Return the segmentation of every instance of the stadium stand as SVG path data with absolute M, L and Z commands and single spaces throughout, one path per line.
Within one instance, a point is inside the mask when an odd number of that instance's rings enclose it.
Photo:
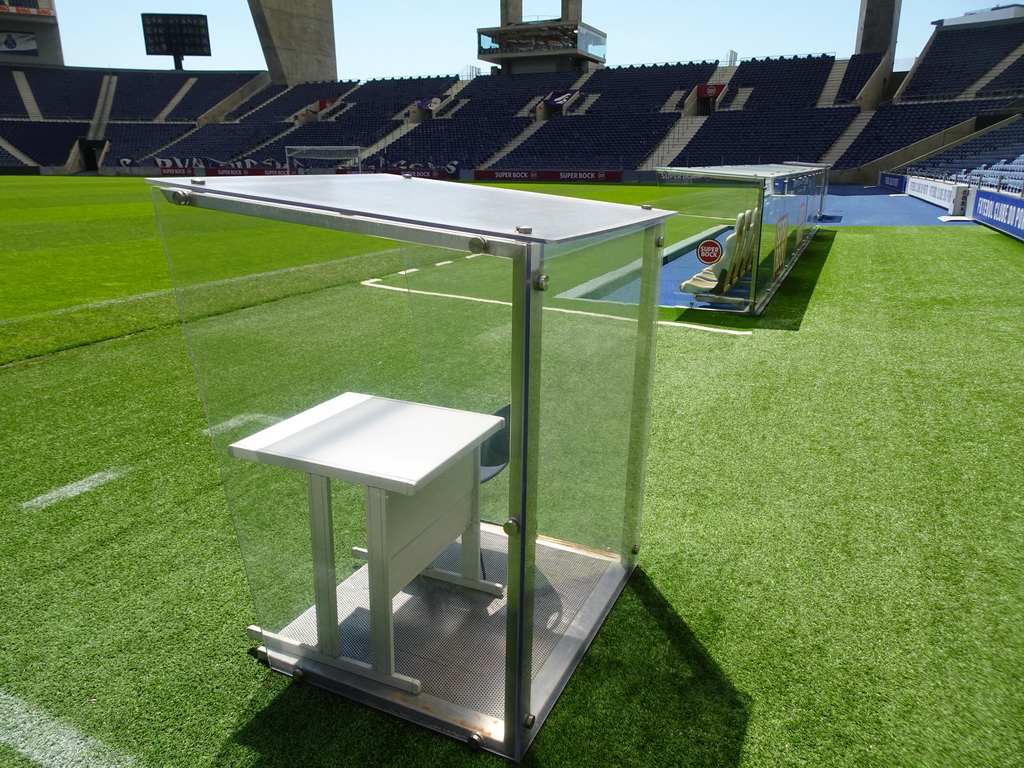
M 0 146 L 0 166 L 23 166 L 23 163 L 8 152 L 7 150 Z
M 344 100 L 325 111 L 328 119 L 299 126 L 257 151 L 247 153 L 246 158 L 266 162 L 271 160 L 284 164 L 286 146 L 354 146 L 369 147 L 404 124 L 395 117 L 419 100 L 444 93 L 458 81 L 455 76 L 441 76 L 403 79 L 384 79 L 369 81 L 352 90 L 353 83 L 349 83 Z M 329 167 L 330 163 L 307 161 L 306 166 Z
M 679 104 L 696 85 L 708 83 L 717 66 L 717 62 L 702 62 L 700 63 L 656 65 L 648 66 L 609 68 L 598 70 L 586 81 L 581 93 L 581 101 L 585 101 L 587 95 L 596 94 L 600 96 L 587 110 L 587 114 L 600 114 L 616 112 L 657 112 L 675 92 L 681 91 L 682 95 L 671 108 L 680 108 Z
M 152 154 L 194 128 L 189 124 L 151 124 L 129 123 L 109 123 L 105 131 L 105 137 L 110 143 L 103 160 L 103 166 L 109 168 L 124 167 L 134 164 L 137 159 Z
M 369 165 L 384 168 L 429 168 L 472 169 L 479 166 L 532 123 L 531 118 L 515 117 L 497 117 L 489 121 L 485 118 L 440 120 L 427 121 L 388 146 L 384 151 L 375 154 L 369 160 Z
M 903 94 L 905 100 L 954 99 L 1024 42 L 1024 22 L 996 25 L 967 25 L 937 28 L 931 44 Z
M 562 72 L 558 73 L 535 73 L 500 76 L 489 75 L 475 78 L 458 94 L 458 101 L 462 103 L 456 113 L 454 107 L 442 111 L 442 116 L 448 112 L 455 113 L 462 119 L 474 119 L 482 117 L 514 117 L 534 99 L 545 96 L 553 91 L 568 89 L 579 77 L 579 73 Z
M 1012 173 L 1018 173 L 1024 169 L 1021 165 L 1021 157 L 1024 157 L 1024 121 L 1018 120 L 1012 124 L 992 131 L 949 150 L 937 154 L 914 164 L 913 170 L 920 175 L 962 176 L 976 170 L 1002 170 Z
M 359 84 L 354 81 L 342 82 L 315 82 L 295 85 L 281 92 L 247 114 L 243 114 L 240 119 L 243 122 L 283 122 L 307 107 L 321 100 L 336 100 Z
M 972 100 L 899 104 L 893 104 L 880 107 L 865 128 L 833 167 L 840 170 L 857 167 L 981 114 L 992 114 L 1009 102 L 988 100 Z
M 815 106 L 835 60 L 833 56 L 817 56 L 771 59 L 752 59 L 741 62 L 730 83 L 719 107 L 726 110 L 731 107 L 741 89 L 749 88 L 754 89 L 743 105 L 743 110 L 760 111 L 786 109 L 802 109 Z
M 208 73 L 192 73 L 196 79 L 192 86 L 167 116 L 167 121 L 196 121 L 208 110 L 215 106 L 255 77 L 258 72 L 210 72 Z
M 1006 69 L 978 91 L 978 97 L 999 97 L 1024 95 L 1024 58 L 1018 58 Z
M 875 72 L 882 60 L 882 53 L 868 53 L 866 54 L 855 54 L 850 59 L 839 87 L 835 101 L 835 105 L 853 104 L 871 76 Z
M 439 111 L 440 116 L 426 121 L 367 160 L 368 165 L 379 168 L 426 167 L 442 167 L 454 162 L 458 167 L 470 169 L 479 165 L 527 128 L 533 121 L 532 117 L 517 116 L 532 101 L 543 97 L 553 91 L 567 88 L 579 77 L 578 73 L 530 73 L 510 76 L 483 76 L 475 78 L 458 93 L 457 97 Z M 349 116 L 345 111 L 340 119 Z
M 218 165 L 225 164 L 252 149 L 268 141 L 277 135 L 289 129 L 289 125 L 280 123 L 250 122 L 252 123 L 213 123 L 202 126 L 185 134 L 182 138 L 161 150 L 156 157 L 163 158 L 177 158 L 183 160 L 200 159 L 204 165 Z
M 0 120 L 0 135 L 16 148 L 42 166 L 62 166 L 67 163 L 71 150 L 78 139 L 86 136 L 90 124 L 81 122 L 18 121 Z
M 228 114 L 225 119 L 229 121 L 237 120 L 248 113 L 255 110 L 277 96 L 287 90 L 288 86 L 281 84 L 268 84 L 254 94 Z
M 773 163 L 790 161 L 817 162 L 832 145 L 859 112 L 856 107 L 834 107 L 830 108 L 768 111 L 757 112 L 755 117 L 742 111 L 719 111 L 711 115 L 696 134 L 670 165 L 683 166 L 695 166 L 729 164 Z M 756 130 L 752 130 L 752 118 L 756 119 Z
M 27 118 L 28 114 L 21 96 L 14 79 L 13 70 L 8 67 L 0 66 L 0 117 Z
M 98 69 L 56 69 L 21 67 L 41 112 L 46 119 L 63 119 L 92 120 L 95 111 L 101 85 L 106 72 Z
M 117 79 L 110 115 L 110 120 L 137 120 L 152 121 L 160 114 L 185 83 L 188 76 L 181 72 L 164 72 L 120 71 L 116 73 Z
M 578 169 L 601 170 L 631 170 L 639 166 L 677 121 L 679 115 L 672 113 L 636 113 L 622 112 L 616 113 L 569 116 L 550 120 L 536 133 L 525 142 L 492 166 L 496 169 L 541 169 L 564 170 Z
M 883 62 L 882 54 L 855 54 L 840 71 L 832 54 L 745 60 L 735 68 L 719 70 L 717 61 L 601 68 L 594 71 L 483 75 L 462 83 L 454 76 L 265 85 L 225 116 L 207 120 L 211 110 L 262 73 L 111 70 L 22 65 L 0 66 L 0 134 L 17 150 L 41 165 L 63 166 L 76 138 L 100 136 L 110 142 L 101 166 L 111 171 L 132 167 L 211 165 L 284 166 L 286 146 L 359 146 L 367 149 L 361 165 L 368 169 L 444 168 L 450 172 L 489 168 L 497 170 L 649 170 L 654 164 L 694 165 L 836 160 L 836 170 L 853 170 L 976 116 L 980 126 L 1016 111 L 1010 97 L 1024 95 L 1024 57 L 1014 58 L 1024 45 L 1024 20 L 941 25 L 902 90 L 881 94 L 863 90 Z M 939 174 L 1009 166 L 1017 174 L 1022 129 L 1008 127 L 942 153 L 924 164 Z M 715 108 L 686 102 L 697 85 L 729 83 Z M 579 89 L 563 113 L 536 108 L 552 92 Z M 450 96 L 436 111 L 411 117 L 410 109 L 423 99 Z M 109 115 L 103 116 L 100 102 L 106 84 L 114 86 Z M 0 152 L 0 166 L 24 165 L 11 151 Z M 329 168 L 331 160 L 309 160 L 306 165 Z M 893 99 L 871 111 L 880 97 Z

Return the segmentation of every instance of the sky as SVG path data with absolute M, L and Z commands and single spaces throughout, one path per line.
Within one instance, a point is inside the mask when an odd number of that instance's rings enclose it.
M 583 21 L 608 35 L 608 66 L 726 59 L 732 49 L 741 58 L 828 53 L 846 59 L 854 53 L 861 0 L 714 0 L 583 0 Z M 499 25 L 500 0 L 386 0 L 363 2 L 334 0 L 338 79 L 363 80 L 385 77 L 459 74 L 466 66 L 476 66 L 487 72 L 489 65 L 476 59 L 476 28 Z M 94 0 L 55 0 L 65 62 L 69 66 L 153 69 L 173 69 L 171 56 L 146 56 L 141 29 L 141 13 L 195 13 L 208 15 L 212 57 L 185 57 L 186 70 L 265 70 L 266 66 L 246 0 L 126 0 L 99 3 Z M 911 59 L 920 53 L 934 29 L 931 22 L 998 4 L 965 0 L 903 0 L 896 59 Z M 558 17 L 560 0 L 523 0 L 524 20 Z

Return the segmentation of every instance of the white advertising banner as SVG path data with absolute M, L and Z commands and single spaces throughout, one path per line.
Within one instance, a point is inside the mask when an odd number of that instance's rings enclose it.
M 959 216 L 966 215 L 969 187 L 964 185 L 917 177 L 909 177 L 907 180 L 906 191 L 908 195 L 945 208 L 950 215 Z

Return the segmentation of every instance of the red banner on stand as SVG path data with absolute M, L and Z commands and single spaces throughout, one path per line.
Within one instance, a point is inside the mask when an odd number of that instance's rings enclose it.
M 705 84 L 697 86 L 697 96 L 700 98 L 716 98 L 724 92 L 726 86 L 719 84 Z
M 545 170 L 481 170 L 474 172 L 474 179 L 478 181 L 549 181 L 622 182 L 622 171 L 603 171 L 575 170 L 571 171 Z
M 288 175 L 288 170 L 275 168 L 231 168 L 224 167 L 220 168 L 205 168 L 205 175 L 210 176 L 259 176 L 282 175 Z
M 408 175 L 420 178 L 424 178 L 445 179 L 449 180 L 458 178 L 458 174 L 450 172 L 441 168 L 435 169 L 337 169 L 333 172 L 337 174 L 357 174 L 380 173 L 395 175 Z
M 201 166 L 193 167 L 163 167 L 159 168 L 161 176 L 253 176 L 288 175 L 287 169 L 264 168 L 232 168 L 228 167 L 214 168 L 209 168 Z

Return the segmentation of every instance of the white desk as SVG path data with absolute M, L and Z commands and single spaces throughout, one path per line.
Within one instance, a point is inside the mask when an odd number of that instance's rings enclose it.
M 392 598 L 420 573 L 501 596 L 503 587 L 480 579 L 479 488 L 480 444 L 505 424 L 501 417 L 352 393 L 347 393 L 301 413 L 229 446 L 231 456 L 302 471 L 307 474 L 313 554 L 318 657 L 344 669 L 417 693 L 419 681 L 394 673 Z M 339 638 L 330 478 L 364 484 L 369 566 L 372 668 L 345 656 Z M 458 574 L 430 568 L 437 556 L 461 534 L 462 571 Z

